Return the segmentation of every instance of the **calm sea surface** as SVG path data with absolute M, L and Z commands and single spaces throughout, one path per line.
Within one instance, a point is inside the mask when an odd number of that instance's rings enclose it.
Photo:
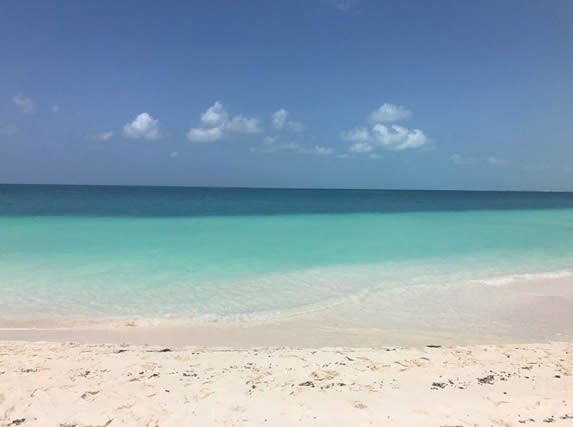
M 530 277 L 549 278 L 573 275 L 573 193 L 565 193 L 235 189 L 204 188 L 0 185 L 0 313 L 5 316 L 56 316 L 180 318 L 185 319 L 244 319 L 274 317 L 317 309 L 367 291 L 424 284 L 480 282 L 501 284 Z

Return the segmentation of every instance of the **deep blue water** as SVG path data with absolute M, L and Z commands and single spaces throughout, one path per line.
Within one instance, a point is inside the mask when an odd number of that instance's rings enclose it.
M 340 190 L 284 189 L 211 188 L 167 187 L 89 186 L 32 185 L 0 185 L 0 216 L 57 216 L 61 215 L 82 216 L 134 216 L 147 217 L 275 215 L 310 214 L 377 213 L 424 212 L 441 212 L 472 210 L 512 210 L 573 208 L 573 193 L 445 191 L 390 190 Z

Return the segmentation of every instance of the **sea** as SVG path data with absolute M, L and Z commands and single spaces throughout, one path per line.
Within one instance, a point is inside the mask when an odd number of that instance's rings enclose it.
M 482 298 L 487 299 L 487 287 L 573 277 L 573 193 L 446 191 L 221 188 L 33 185 L 0 185 L 0 318 L 127 318 L 174 319 L 203 322 L 241 322 L 273 320 L 328 309 L 350 299 L 387 290 L 421 286 L 483 286 Z

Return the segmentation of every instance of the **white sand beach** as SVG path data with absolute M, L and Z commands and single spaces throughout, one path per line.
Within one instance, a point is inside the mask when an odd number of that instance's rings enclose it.
M 494 426 L 573 425 L 573 343 L 557 342 L 539 344 L 462 346 L 456 347 L 425 346 L 412 348 L 384 347 L 373 349 L 329 348 L 315 349 L 263 348 L 238 349 L 31 342 L 0 342 L 0 425 L 5 426 L 243 426 L 294 426 Z

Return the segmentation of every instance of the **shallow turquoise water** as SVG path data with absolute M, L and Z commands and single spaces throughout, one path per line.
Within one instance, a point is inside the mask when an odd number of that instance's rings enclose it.
M 358 212 L 352 210 L 352 195 L 344 194 L 332 200 L 351 207 L 340 212 L 326 213 L 289 212 L 293 206 L 274 194 L 285 205 L 272 212 L 231 214 L 228 207 L 219 214 L 143 215 L 140 207 L 130 214 L 75 212 L 18 212 L 18 199 L 4 197 L 4 204 L 10 206 L 0 217 L 0 313 L 8 316 L 32 313 L 36 316 L 127 316 L 191 318 L 244 318 L 274 316 L 324 306 L 369 289 L 484 279 L 501 281 L 516 274 L 573 275 L 573 210 L 562 203 L 555 208 L 520 209 L 520 200 L 509 200 L 507 209 L 487 209 L 487 204 L 472 208 L 448 210 L 443 198 L 449 197 L 459 204 L 465 193 L 441 196 L 441 209 L 428 209 L 433 200 L 413 197 L 409 201 L 411 208 Z M 305 194 L 300 206 L 312 204 L 312 198 Z M 247 198 L 242 209 L 251 209 L 253 201 Z M 233 207 L 223 195 L 222 205 Z M 274 209 L 272 201 L 264 207 Z

